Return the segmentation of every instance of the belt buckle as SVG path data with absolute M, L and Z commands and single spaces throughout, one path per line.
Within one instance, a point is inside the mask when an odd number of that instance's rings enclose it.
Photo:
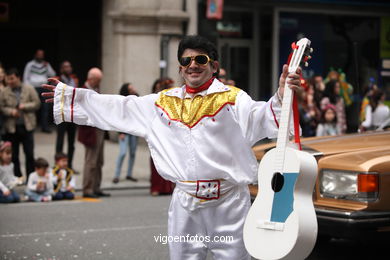
M 197 188 L 195 197 L 201 199 L 206 200 L 210 200 L 219 199 L 220 195 L 220 180 L 198 180 L 197 183 Z

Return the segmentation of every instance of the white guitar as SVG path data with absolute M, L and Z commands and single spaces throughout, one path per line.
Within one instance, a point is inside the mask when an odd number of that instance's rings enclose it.
M 301 260 L 307 257 L 313 249 L 317 235 L 317 221 L 312 199 L 312 194 L 317 174 L 317 164 L 315 159 L 312 155 L 293 148 L 289 146 L 289 128 L 292 109 L 293 92 L 286 84 L 284 90 L 284 95 L 276 147 L 265 154 L 260 163 L 258 171 L 258 193 L 248 214 L 244 226 L 244 241 L 246 248 L 251 255 L 258 259 L 297 259 Z M 294 73 L 302 62 L 306 62 L 310 50 L 310 40 L 304 38 L 293 44 L 293 51 L 288 69 L 289 73 Z

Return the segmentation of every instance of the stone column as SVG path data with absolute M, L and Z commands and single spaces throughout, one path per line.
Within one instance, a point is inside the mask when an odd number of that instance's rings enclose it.
M 189 20 L 189 14 L 183 10 L 183 0 L 141 0 L 137 1 L 123 0 L 103 0 L 102 37 L 103 42 L 102 51 L 102 60 L 104 76 L 102 87 L 102 93 L 118 93 L 121 85 L 125 82 L 129 82 L 133 83 L 140 95 L 150 94 L 152 84 L 160 75 L 161 41 L 163 36 L 168 36 L 170 40 L 168 44 L 169 54 L 167 66 L 167 74 L 175 80 L 178 80 L 176 55 L 178 40 L 183 34 L 183 23 Z

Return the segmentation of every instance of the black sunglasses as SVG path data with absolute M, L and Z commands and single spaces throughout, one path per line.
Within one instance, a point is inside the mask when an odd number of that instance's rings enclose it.
M 179 60 L 180 65 L 184 67 L 186 67 L 190 65 L 192 61 L 193 60 L 194 60 L 196 64 L 201 65 L 206 65 L 210 62 L 213 62 L 213 60 L 209 58 L 209 56 L 205 54 L 201 54 L 199 55 L 193 56 L 189 56 L 181 57 Z

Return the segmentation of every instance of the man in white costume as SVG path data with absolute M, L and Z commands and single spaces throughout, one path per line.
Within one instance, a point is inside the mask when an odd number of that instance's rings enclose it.
M 63 122 L 73 122 L 80 125 L 88 125 L 111 131 L 123 132 L 145 138 L 159 174 L 164 178 L 176 183 L 168 215 L 168 235 L 172 238 L 177 237 L 176 242 L 169 240 L 170 258 L 175 260 L 194 259 L 205 259 L 209 248 L 215 259 L 251 259 L 243 244 L 243 229 L 244 221 L 250 206 L 250 198 L 247 184 L 254 182 L 257 175 L 257 162 L 251 148 L 260 139 L 277 136 L 277 123 L 280 113 L 284 84 L 286 80 L 290 88 L 297 90 L 300 86 L 299 74 L 288 74 L 286 64 L 280 77 L 278 92 L 267 102 L 256 102 L 245 92 L 237 88 L 225 85 L 215 78 L 219 71 L 218 54 L 214 45 L 206 39 L 199 36 L 186 36 L 181 41 L 178 49 L 179 71 L 184 80 L 185 85 L 140 97 L 134 96 L 104 95 L 85 89 L 73 88 L 53 79 L 48 80 L 57 86 L 43 85 L 48 89 L 54 91 L 43 95 L 48 97 L 47 102 L 54 102 L 54 116 L 56 124 Z M 233 236 L 233 241 L 219 242 L 213 240 L 227 236 Z

